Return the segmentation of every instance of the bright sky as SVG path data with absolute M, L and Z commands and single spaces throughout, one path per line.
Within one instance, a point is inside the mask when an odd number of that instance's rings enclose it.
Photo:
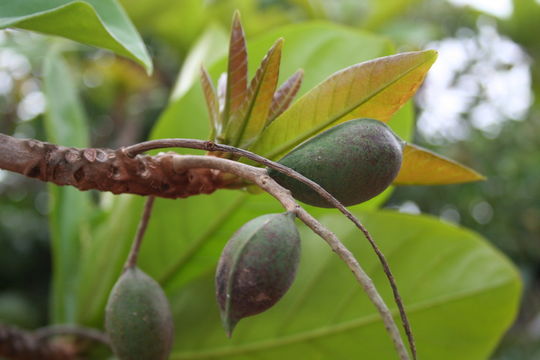
M 451 3 L 458 6 L 470 6 L 495 16 L 503 18 L 507 18 L 511 16 L 513 8 L 512 0 L 447 0 Z

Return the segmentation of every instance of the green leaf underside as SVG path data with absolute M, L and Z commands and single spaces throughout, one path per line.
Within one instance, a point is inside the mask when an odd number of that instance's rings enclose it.
M 392 116 L 416 91 L 436 58 L 436 51 L 427 51 L 404 53 L 377 59 L 351 66 L 332 75 L 301 98 L 268 126 L 252 149 L 252 151 L 274 160 L 297 145 L 327 128 L 348 120 L 365 117 L 372 118 L 387 122 Z
M 394 185 L 441 185 L 486 180 L 483 176 L 474 170 L 442 156 L 416 145 L 407 144 L 404 150 L 404 154 L 402 167 L 397 177 L 394 181 Z
M 77 310 L 76 299 L 79 283 L 79 263 L 80 249 L 88 215 L 90 210 L 90 204 L 89 194 L 70 187 L 59 187 L 55 185 L 49 185 L 50 212 L 49 219 L 53 257 L 53 271 L 51 297 L 51 320 L 55 323 L 74 322 Z M 44 92 L 47 102 L 47 107 L 45 115 L 45 125 L 48 141 L 66 146 L 83 147 L 88 147 L 88 131 L 85 114 L 77 94 L 77 90 L 72 76 L 67 65 L 58 52 L 54 48 L 46 56 L 44 67 Z
M 268 117 L 267 125 L 273 121 L 276 117 L 280 115 L 289 107 L 299 90 L 301 86 L 304 73 L 302 69 L 301 69 L 296 72 L 283 84 L 280 87 L 276 92 L 273 98 Z
M 380 211 L 364 214 L 363 221 L 378 241 L 392 268 L 405 304 L 417 342 L 419 358 L 449 360 L 454 359 L 475 360 L 489 357 L 501 336 L 514 319 L 518 307 L 521 286 L 518 273 L 511 263 L 476 234 L 432 218 Z M 304 228 L 301 232 L 303 242 L 302 257 L 298 276 L 290 291 L 275 307 L 258 316 L 244 319 L 238 326 L 232 340 L 227 340 L 221 328 L 217 308 L 214 304 L 212 274 L 181 288 L 172 298 L 173 303 L 188 305 L 186 296 L 199 299 L 197 304 L 188 308 L 179 306 L 174 309 L 175 318 L 185 326 L 177 330 L 175 348 L 171 359 L 226 359 L 277 358 L 338 359 L 363 358 L 387 360 L 396 357 L 380 318 L 345 266 L 320 239 Z M 357 230 L 340 215 L 330 215 L 323 219 L 356 255 L 398 318 L 385 276 L 371 250 Z
M 240 22 L 240 16 L 238 12 L 234 13 L 229 49 L 228 67 L 227 74 L 227 84 L 225 97 L 224 118 L 224 125 L 228 126 L 229 121 L 235 117 L 241 109 L 242 104 L 244 103 L 247 92 L 248 60 L 244 31 Z
M 60 36 L 86 44 L 108 49 L 118 54 L 129 58 L 144 66 L 148 73 L 152 73 L 152 63 L 150 57 L 142 40 L 122 8 L 115 0 L 24 0 L 26 1 L 0 3 L 0 28 L 13 27 L 40 32 L 47 34 Z
M 266 124 L 272 101 L 277 85 L 283 40 L 279 39 L 269 51 L 262 62 L 249 86 L 247 100 L 244 104 L 244 107 L 240 113 L 239 120 L 241 128 L 236 130 L 239 134 L 239 139 L 235 145 L 245 148 L 255 140 Z M 235 129 L 233 126 L 230 131 L 235 134 Z

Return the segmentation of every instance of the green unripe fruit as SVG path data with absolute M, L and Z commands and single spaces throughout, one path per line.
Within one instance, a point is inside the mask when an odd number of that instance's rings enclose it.
M 387 125 L 377 120 L 371 119 L 356 119 L 342 123 L 323 132 L 301 144 L 292 150 L 278 162 L 297 171 L 320 185 L 342 203 L 346 206 L 358 204 L 374 197 L 386 189 L 392 182 L 398 174 L 402 161 L 403 141 L 399 139 Z M 271 168 L 268 174 L 281 185 L 290 190 L 295 198 L 307 204 L 320 207 L 334 207 L 306 185 Z
M 174 330 L 171 311 L 166 296 L 157 282 L 136 267 L 130 267 L 122 274 L 113 288 L 109 297 L 106 309 L 105 326 L 114 353 L 121 360 L 163 360 L 167 359 L 171 350 Z
M 227 243 L 221 255 L 216 272 L 216 294 L 223 324 L 229 336 L 240 319 L 263 312 L 275 304 L 286 292 L 293 282 L 299 262 L 300 254 L 300 240 L 298 231 L 294 223 L 295 214 L 290 213 L 262 215 L 250 221 L 240 228 Z

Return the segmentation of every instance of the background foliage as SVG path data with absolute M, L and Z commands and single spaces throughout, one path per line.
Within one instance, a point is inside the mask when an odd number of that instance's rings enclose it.
M 430 218 L 374 210 L 382 205 L 405 212 L 423 212 L 477 231 L 508 255 L 518 267 L 525 282 L 524 300 L 518 320 L 492 357 L 498 359 L 535 359 L 540 351 L 538 320 L 539 198 L 535 163 L 538 157 L 539 105 L 530 94 L 539 94 L 539 69 L 531 66 L 540 56 L 537 35 L 540 5 L 533 0 L 514 0 L 511 16 L 500 17 L 440 0 L 318 1 L 133 1 L 109 2 L 115 16 L 103 16 L 93 2 L 26 2 L 27 8 L 0 4 L 0 23 L 62 36 L 112 50 L 134 61 L 65 40 L 12 30 L 0 32 L 0 132 L 67 144 L 118 147 L 150 137 L 207 137 L 208 121 L 196 72 L 202 58 L 215 80 L 224 67 L 227 33 L 233 9 L 240 9 L 248 38 L 250 62 L 254 67 L 276 37 L 285 37 L 284 58 L 281 73 L 285 78 L 302 66 L 306 76 L 301 92 L 305 92 L 333 72 L 354 63 L 399 51 L 438 47 L 443 68 L 434 67 L 416 104 L 420 117 L 416 134 L 412 133 L 413 104 L 407 106 L 390 122 L 402 136 L 474 167 L 490 179 L 483 183 L 437 187 L 399 187 L 356 209 L 389 256 L 410 311 L 413 325 L 426 358 L 487 359 L 513 317 L 519 286 L 515 269 L 495 250 L 486 246 L 480 236 Z M 342 267 L 320 241 L 304 231 L 304 252 L 299 278 L 291 293 L 273 311 L 241 324 L 231 344 L 220 330 L 210 277 L 224 242 L 242 223 L 257 215 L 281 210 L 268 196 L 226 191 L 181 201 L 158 200 L 142 251 L 141 267 L 162 283 L 171 299 L 178 325 L 175 358 L 217 358 L 283 357 L 309 353 L 314 358 L 343 357 L 351 351 L 387 359 L 389 344 L 375 315 Z M 106 297 L 121 268 L 137 223 L 142 201 L 136 197 L 76 192 L 72 189 L 49 188 L 0 170 L 0 320 L 30 328 L 53 322 L 76 322 L 100 327 Z M 374 258 L 341 218 L 321 210 L 311 209 L 346 240 L 380 286 L 386 299 L 389 294 Z M 99 44 L 77 36 L 70 26 L 50 26 L 46 19 L 56 11 L 74 19 L 88 19 L 85 30 L 105 34 Z M 468 50 L 453 64 L 445 63 L 445 48 Z M 485 79 L 525 79 L 510 89 Z M 512 110 L 511 91 L 530 100 Z M 154 62 L 154 74 L 149 78 L 150 59 L 135 29 L 142 35 Z M 441 353 L 439 349 L 452 346 L 455 352 Z M 454 127 L 428 126 L 440 122 Z M 136 27 L 130 26 L 123 8 Z M 366 340 L 359 350 L 357 339 Z

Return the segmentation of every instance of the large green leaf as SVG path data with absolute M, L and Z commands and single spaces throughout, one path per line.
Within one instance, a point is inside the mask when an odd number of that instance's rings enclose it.
M 171 292 L 215 266 L 217 257 L 228 237 L 244 223 L 252 218 L 265 213 L 282 211 L 277 202 L 266 195 L 251 196 L 240 191 L 221 190 L 212 195 L 176 200 L 157 199 L 140 256 L 140 267 L 164 285 L 167 291 Z M 325 23 L 290 25 L 248 43 L 253 73 L 258 62 L 278 37 L 283 36 L 285 40 L 281 74 L 282 81 L 301 67 L 306 71 L 302 92 L 318 83 L 328 75 L 342 68 L 363 60 L 388 54 L 392 49 L 391 44 L 384 38 Z M 112 216 L 94 232 L 93 242 L 88 248 L 81 264 L 83 277 L 80 300 L 80 320 L 86 324 L 100 324 L 103 315 L 103 311 L 108 293 L 120 271 L 127 254 L 141 209 L 139 197 L 113 197 Z M 200 84 L 196 83 L 185 95 L 170 104 L 154 128 L 151 138 L 165 138 L 176 137 L 205 139 L 209 132 L 205 102 Z M 407 139 L 412 127 L 412 114 L 410 106 L 400 111 L 393 125 L 396 131 Z M 215 80 L 226 68 L 226 61 L 222 60 L 209 69 Z M 377 208 L 388 193 L 360 206 L 364 208 Z M 194 150 L 181 150 L 182 153 L 202 153 Z M 316 213 L 324 213 L 319 209 L 311 209 Z M 95 276 L 96 272 L 104 276 Z
M 5 1 L 0 3 L 0 28 L 13 27 L 35 31 L 47 34 L 62 36 L 79 42 L 111 50 L 136 61 L 145 67 L 150 74 L 152 70 L 152 63 L 150 57 L 142 40 L 122 8 L 115 0 L 25 0 L 23 1 Z
M 345 266 L 323 241 L 302 226 L 302 257 L 298 276 L 290 291 L 275 307 L 260 315 L 241 320 L 231 341 L 227 339 L 221 325 L 215 299 L 212 273 L 178 290 L 172 298 L 176 327 L 175 351 L 171 359 L 356 359 L 385 360 L 397 358 L 380 318 Z M 475 360 L 488 358 L 501 336 L 513 321 L 518 308 L 521 285 L 518 273 L 508 260 L 477 234 L 429 217 L 379 211 L 363 214 L 362 219 L 382 248 L 393 270 L 416 336 L 419 359 Z M 376 258 L 359 231 L 340 215 L 328 215 L 321 220 L 332 229 L 357 256 L 387 302 L 392 305 L 391 290 Z
M 393 115 L 416 91 L 436 57 L 436 51 L 423 51 L 398 54 L 365 62 L 348 67 L 333 74 L 323 82 L 311 90 L 288 109 L 266 128 L 251 150 L 270 159 L 277 159 L 294 147 L 320 132 L 345 121 L 357 118 L 372 118 L 387 122 Z
M 89 214 L 90 200 L 87 193 L 71 187 L 59 187 L 55 185 L 49 185 L 50 212 L 49 219 L 53 257 L 53 281 L 51 295 L 51 317 L 53 322 L 71 322 L 75 321 L 77 288 L 79 279 L 79 259 L 81 244 L 85 235 L 86 225 Z M 85 114 L 77 95 L 77 89 L 67 65 L 57 51 L 53 50 L 46 57 L 44 67 L 44 90 L 47 102 L 47 109 L 45 115 L 45 125 L 48 141 L 68 146 L 84 147 L 88 146 L 88 133 Z

